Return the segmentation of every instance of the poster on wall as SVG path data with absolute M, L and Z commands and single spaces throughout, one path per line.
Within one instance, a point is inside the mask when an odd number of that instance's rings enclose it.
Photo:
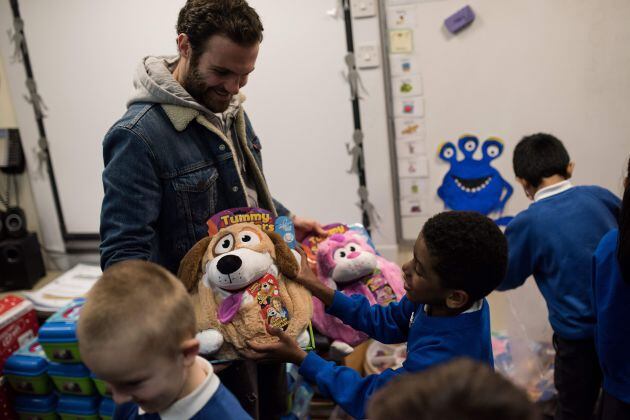
M 477 211 L 487 216 L 494 213 L 501 215 L 506 204 L 513 192 L 513 188 L 490 163 L 502 155 L 504 148 L 503 141 L 495 137 L 490 137 L 481 144 L 476 136 L 467 134 L 460 137 L 457 143 L 457 147 L 451 142 L 447 142 L 441 145 L 438 150 L 439 158 L 450 165 L 437 192 L 438 196 L 444 201 L 446 207 L 453 210 Z M 512 217 L 500 217 L 494 221 L 501 225 L 506 225 Z M 481 158 L 475 158 L 475 154 L 481 146 Z M 463 155 L 463 159 L 459 159 L 458 155 Z

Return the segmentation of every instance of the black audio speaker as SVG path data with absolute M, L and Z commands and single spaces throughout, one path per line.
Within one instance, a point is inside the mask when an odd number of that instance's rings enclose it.
M 0 288 L 4 290 L 8 290 L 31 289 L 36 282 L 46 274 L 39 243 L 35 233 L 31 233 L 22 238 L 8 239 L 0 242 Z
M 0 210 L 0 241 L 1 241 L 5 238 L 6 234 L 5 229 L 5 222 L 6 214 L 4 211 Z
M 9 207 L 6 212 L 4 220 L 4 226 L 6 237 L 11 238 L 21 238 L 26 236 L 27 234 L 26 218 L 25 213 L 21 208 L 17 207 Z

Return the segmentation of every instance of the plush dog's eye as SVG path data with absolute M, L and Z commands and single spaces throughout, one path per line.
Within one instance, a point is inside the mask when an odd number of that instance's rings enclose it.
M 260 243 L 260 239 L 259 238 L 255 233 L 247 231 L 242 231 L 239 235 L 239 241 L 250 246 L 255 245 Z
M 232 235 L 228 234 L 219 240 L 215 246 L 214 250 L 214 254 L 216 255 L 220 255 L 224 253 L 228 252 L 232 250 L 234 246 L 234 239 Z

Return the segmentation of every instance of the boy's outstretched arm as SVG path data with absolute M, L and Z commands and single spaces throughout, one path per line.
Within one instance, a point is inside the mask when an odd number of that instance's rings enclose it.
M 508 249 L 509 255 L 506 276 L 502 283 L 496 289 L 502 291 L 513 289 L 521 286 L 534 271 L 536 262 L 536 256 L 531 244 L 530 230 L 532 229 L 531 223 L 517 216 L 506 228 L 505 235 L 508 242 Z
M 300 249 L 302 255 L 301 264 L 301 270 L 295 281 L 301 284 L 326 305 L 326 312 L 340 319 L 346 324 L 365 333 L 376 340 L 386 344 L 406 342 L 411 316 L 417 307 L 405 297 L 399 302 L 383 307 L 379 305 L 371 305 L 365 297 L 358 295 L 348 297 L 341 293 L 330 288 L 318 280 L 308 265 L 306 257 Z
M 296 341 L 278 329 L 269 329 L 270 334 L 275 335 L 279 338 L 278 342 L 270 344 L 262 344 L 248 343 L 249 349 L 242 351 L 243 356 L 255 360 L 268 360 L 288 362 L 300 365 L 299 373 L 306 378 L 309 382 L 317 384 L 319 390 L 323 395 L 331 398 L 353 417 L 360 419 L 365 418 L 365 410 L 370 396 L 393 378 L 404 373 L 419 371 L 425 369 L 433 364 L 448 360 L 450 355 L 439 348 L 429 349 L 421 355 L 410 353 L 403 366 L 395 370 L 389 369 L 378 375 L 370 375 L 364 378 L 355 370 L 324 360 L 314 352 L 307 353 L 299 347 Z

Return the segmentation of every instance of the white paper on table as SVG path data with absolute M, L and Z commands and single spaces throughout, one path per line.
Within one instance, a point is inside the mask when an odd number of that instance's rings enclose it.
M 93 265 L 79 264 L 67 271 L 39 290 L 24 293 L 24 296 L 33 302 L 36 310 L 43 312 L 54 312 L 76 298 L 85 296 L 102 274 L 100 267 Z

